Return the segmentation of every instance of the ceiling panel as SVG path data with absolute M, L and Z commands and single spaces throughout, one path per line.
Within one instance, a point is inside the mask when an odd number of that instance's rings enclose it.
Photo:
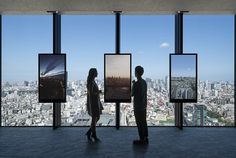
M 124 14 L 173 14 L 179 11 L 190 11 L 189 15 L 190 14 L 232 14 L 236 13 L 236 0 L 0 0 L 0 12 L 3 14 L 47 14 L 47 11 L 59 11 L 65 14 L 112 14 L 112 11 L 123 11 Z

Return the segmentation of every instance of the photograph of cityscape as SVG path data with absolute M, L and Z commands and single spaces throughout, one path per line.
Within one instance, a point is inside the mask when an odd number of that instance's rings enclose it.
M 38 84 L 39 90 L 39 102 L 66 102 L 66 55 L 64 54 L 39 54 L 39 80 Z
M 198 103 L 183 103 L 183 126 L 234 126 L 234 120 L 235 103 L 234 96 L 234 53 L 233 36 L 234 16 L 222 15 L 218 16 L 184 15 L 184 52 L 198 52 L 198 81 L 197 87 Z M 4 15 L 3 20 L 2 82 L 2 88 L 1 97 L 2 101 L 1 108 L 2 126 L 52 126 L 53 122 L 53 103 L 38 103 L 38 52 L 52 52 L 52 23 L 52 17 L 47 15 L 43 16 L 34 16 L 26 15 L 22 16 Z M 68 102 L 61 104 L 61 126 L 90 126 L 91 122 L 91 118 L 86 109 L 86 81 L 90 67 L 96 67 L 98 71 L 97 83 L 99 88 L 104 92 L 104 57 L 104 53 L 115 51 L 114 15 L 97 16 L 85 15 L 74 16 L 68 15 L 63 15 L 61 20 L 62 24 L 62 52 L 69 52 L 66 54 L 68 75 L 66 101 Z M 133 16 L 122 15 L 121 44 L 121 52 L 132 52 L 132 70 L 138 65 L 144 66 L 145 71 L 143 77 L 147 83 L 147 122 L 149 126 L 175 126 L 175 110 L 174 103 L 170 103 L 169 60 L 169 54 L 174 52 L 174 15 L 142 16 Z M 116 108 L 115 103 L 104 103 L 104 93 L 103 92 L 100 96 L 104 109 L 97 126 L 116 126 Z M 120 126 L 136 126 L 133 108 L 133 103 L 120 103 Z M 135 78 L 133 72 L 131 81 Z
M 104 97 L 105 102 L 118 102 L 116 101 L 123 102 L 131 102 L 131 54 L 118 54 L 120 55 L 114 54 L 104 54 L 104 65 L 105 63 L 104 70 L 104 77 L 105 81 L 103 82 L 105 83 L 104 91 L 105 99 Z
M 197 54 L 170 54 L 170 102 L 197 102 Z

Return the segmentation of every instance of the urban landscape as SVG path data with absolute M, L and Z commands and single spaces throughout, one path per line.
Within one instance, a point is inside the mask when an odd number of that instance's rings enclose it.
M 196 78 L 194 77 L 172 77 L 171 80 L 171 99 L 196 99 Z
M 183 122 L 184 126 L 233 126 L 234 120 L 234 86 L 233 82 L 225 81 L 202 81 L 198 80 L 198 103 L 184 103 L 183 118 L 184 116 Z M 25 81 L 15 83 L 3 82 L 2 87 L 2 126 L 52 126 L 52 103 L 38 103 L 38 85 L 37 81 Z M 147 95 L 148 100 L 147 109 L 147 121 L 149 126 L 174 126 L 174 104 L 169 102 L 169 77 L 167 76 L 163 79 L 154 79 L 146 78 L 148 89 Z M 86 126 L 90 125 L 91 117 L 87 114 L 86 107 L 86 80 L 79 80 L 77 81 L 69 81 L 67 85 L 67 103 L 61 103 L 61 116 L 62 126 Z M 115 103 L 104 103 L 104 97 L 102 92 L 101 98 L 104 108 L 103 112 L 98 123 L 98 126 L 115 126 Z M 136 126 L 133 111 L 133 103 L 121 103 L 120 110 L 121 114 L 120 123 L 121 126 Z M 100 89 L 104 92 L 104 85 L 103 80 L 97 80 L 97 83 Z

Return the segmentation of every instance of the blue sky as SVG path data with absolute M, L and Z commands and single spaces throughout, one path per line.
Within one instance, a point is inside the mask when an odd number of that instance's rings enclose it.
M 103 79 L 104 67 L 104 53 L 112 53 L 115 49 L 115 19 L 113 15 L 99 15 L 95 16 L 87 15 L 64 15 L 62 18 L 62 52 L 67 54 L 67 67 L 69 80 L 86 79 L 89 68 L 94 67 L 98 68 L 98 78 Z M 38 53 L 43 53 L 52 52 L 52 16 L 46 15 L 37 15 L 31 16 L 27 15 L 21 16 L 15 16 L 5 15 L 3 18 L 3 71 L 3 81 L 14 81 L 37 80 L 38 76 Z M 191 53 L 198 53 L 199 78 L 203 80 L 233 80 L 233 16 L 225 15 L 202 15 L 184 16 L 184 52 Z M 128 16 L 126 15 L 121 17 L 121 52 L 126 53 L 132 53 L 132 75 L 135 65 L 142 65 L 145 70 L 144 77 L 157 78 L 162 78 L 169 74 L 169 53 L 174 53 L 174 15 L 144 16 Z
M 174 77 L 196 77 L 196 56 L 194 55 L 172 55 L 171 58 L 171 76 Z

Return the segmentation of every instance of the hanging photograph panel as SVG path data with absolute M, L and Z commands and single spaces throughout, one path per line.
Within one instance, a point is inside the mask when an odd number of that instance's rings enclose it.
M 197 54 L 170 54 L 170 102 L 175 102 L 179 103 L 180 102 L 197 102 Z
M 104 98 L 105 102 L 131 102 L 131 54 L 104 54 L 104 81 Z
M 39 76 L 38 82 L 39 98 L 39 102 L 66 102 L 66 54 L 39 54 L 38 61 L 39 64 L 38 69 L 38 78 Z

